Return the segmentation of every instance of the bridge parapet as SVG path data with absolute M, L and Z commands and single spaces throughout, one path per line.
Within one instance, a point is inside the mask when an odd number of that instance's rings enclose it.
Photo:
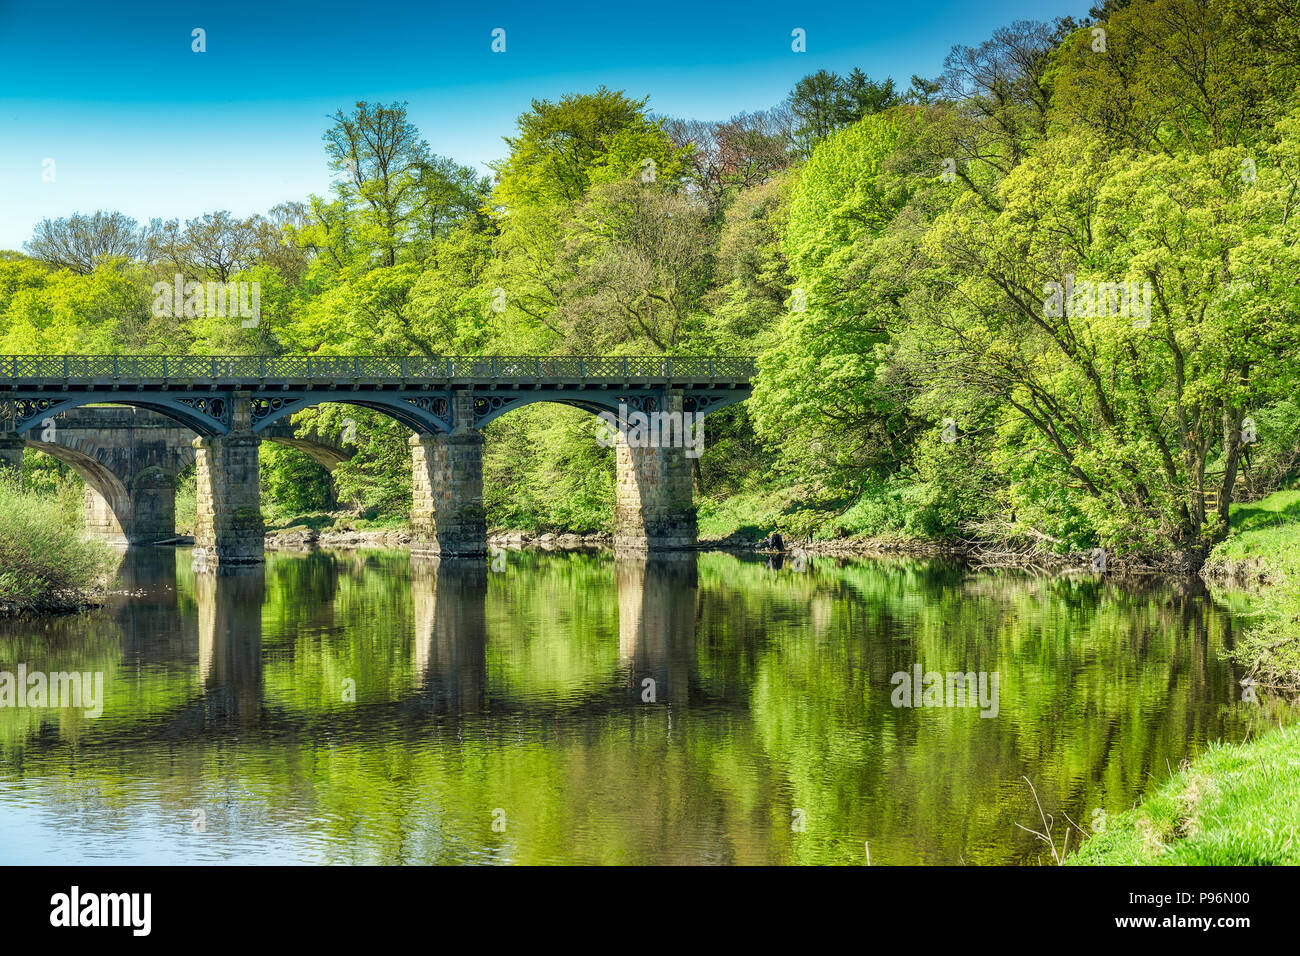
M 294 385 L 326 385 L 359 382 L 397 384 L 438 384 L 455 386 L 531 384 L 576 385 L 650 384 L 683 387 L 701 383 L 748 384 L 754 373 L 753 358 L 728 356 L 274 356 L 148 356 L 0 355 L 0 380 L 21 384 L 86 383 L 147 385 L 168 383 L 250 387 L 269 382 Z
M 566 403 L 592 411 L 617 411 L 622 403 L 656 401 L 669 390 L 683 390 L 694 411 L 709 412 L 747 397 L 755 363 L 750 358 L 723 356 L 481 356 L 457 357 L 383 356 L 0 356 L 0 396 L 7 392 L 17 432 L 25 432 L 45 417 L 112 396 L 111 400 L 163 412 L 207 437 L 229 433 L 236 392 L 246 392 L 255 433 L 297 411 L 325 401 L 349 402 L 378 410 L 422 434 L 449 433 L 467 425 L 479 428 L 511 409 L 538 401 Z M 465 392 L 474 394 L 470 421 L 454 420 L 452 395 Z

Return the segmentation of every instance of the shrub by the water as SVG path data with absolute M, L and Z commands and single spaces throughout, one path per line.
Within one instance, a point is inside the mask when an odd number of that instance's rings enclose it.
M 88 595 L 104 587 L 115 562 L 112 550 L 103 543 L 86 539 L 75 513 L 71 513 L 64 496 L 25 490 L 11 477 L 0 474 L 0 613 L 68 609 L 83 603 Z

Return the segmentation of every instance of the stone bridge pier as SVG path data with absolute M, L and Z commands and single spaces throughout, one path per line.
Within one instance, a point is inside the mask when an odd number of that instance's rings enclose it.
M 265 528 L 260 507 L 259 455 L 261 436 L 253 433 L 250 404 L 246 395 L 237 392 L 232 406 L 229 433 L 215 437 L 200 437 L 193 440 L 196 459 L 196 508 L 193 561 L 196 569 L 212 570 L 259 565 L 264 559 Z
M 457 425 L 447 434 L 416 434 L 409 440 L 412 451 L 412 530 L 415 536 L 411 552 L 418 557 L 441 555 L 478 556 L 487 554 L 486 514 L 483 502 L 482 467 L 483 434 L 471 424 L 475 421 L 473 393 L 461 392 L 452 396 L 452 419 Z
M 616 465 L 616 497 L 614 519 L 614 546 L 616 551 L 638 553 L 691 549 L 697 545 L 697 513 L 693 501 L 693 482 L 692 465 L 684 447 L 645 447 L 643 443 L 630 443 L 625 433 L 619 431 L 615 437 Z M 683 396 L 680 391 L 668 390 L 663 403 L 667 413 L 681 415 L 683 411 Z

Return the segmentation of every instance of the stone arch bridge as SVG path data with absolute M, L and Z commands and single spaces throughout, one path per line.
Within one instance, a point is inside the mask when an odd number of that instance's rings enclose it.
M 634 412 L 700 416 L 749 397 L 753 359 L 734 357 L 343 357 L 49 356 L 0 356 L 0 463 L 19 461 L 23 447 L 37 447 L 65 461 L 87 480 L 87 524 L 98 533 L 139 543 L 174 536 L 174 485 L 178 471 L 195 462 L 198 491 L 194 558 L 210 568 L 261 563 L 264 532 L 259 500 L 258 449 L 264 439 L 295 445 L 329 468 L 347 457 L 344 448 L 295 437 L 287 416 L 324 402 L 355 404 L 387 415 L 412 429 L 413 529 L 419 540 L 416 553 L 477 555 L 487 553 L 481 460 L 483 426 L 514 409 L 546 400 L 627 419 Z M 617 479 L 614 544 L 619 550 L 660 551 L 694 547 L 696 532 L 688 442 L 646 442 L 619 430 L 615 435 Z
M 39 423 L 21 435 L 0 432 L 0 464 L 20 467 L 24 448 L 34 448 L 69 465 L 85 482 L 86 527 L 92 534 L 118 544 L 150 544 L 175 538 L 175 495 L 178 476 L 196 461 L 195 431 L 173 418 L 141 407 L 96 405 L 78 407 L 42 417 Z M 262 431 L 260 438 L 297 448 L 330 471 L 353 453 L 344 444 L 298 437 L 289 421 L 278 421 Z

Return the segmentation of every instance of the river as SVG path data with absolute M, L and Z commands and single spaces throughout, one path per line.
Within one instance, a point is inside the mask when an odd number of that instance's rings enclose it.
M 414 562 L 403 552 L 269 553 L 265 569 L 224 575 L 194 574 L 186 549 L 130 550 L 109 604 L 84 615 L 0 622 L 0 672 L 102 674 L 102 714 L 90 717 L 87 706 L 0 707 L 0 863 L 477 863 L 996 864 L 1050 862 L 1047 846 L 1020 826 L 1043 829 L 1031 782 L 1060 846 L 1072 821 L 1089 830 L 1130 805 L 1213 739 L 1242 740 L 1252 719 L 1233 668 L 1219 654 L 1234 639 L 1234 617 L 1191 581 L 1120 583 L 1097 576 L 1051 578 L 1022 571 L 976 571 L 948 561 L 819 558 L 793 564 L 715 552 L 653 561 L 588 553 L 513 552 L 489 562 Z M 971 673 L 986 695 L 962 696 L 960 681 L 926 696 L 932 673 Z

